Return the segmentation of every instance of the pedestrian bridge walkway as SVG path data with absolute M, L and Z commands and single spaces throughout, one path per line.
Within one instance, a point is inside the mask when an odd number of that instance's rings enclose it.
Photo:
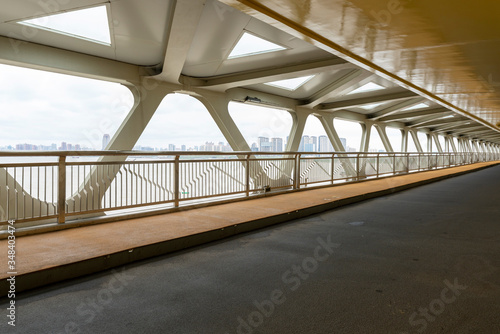
M 25 288 L 62 278 L 127 264 L 96 274 L 16 294 L 17 328 L 27 334 L 52 333 L 167 333 L 268 334 L 437 333 L 500 333 L 500 308 L 498 196 L 500 166 L 490 163 L 472 165 L 293 193 L 146 218 L 61 231 L 18 238 L 20 283 Z M 191 246 L 314 212 L 318 214 L 172 254 L 131 264 L 127 262 Z M 468 174 L 394 194 L 319 213 L 336 206 L 442 179 L 464 173 Z M 7 325 L 2 321 L 0 331 L 5 332 Z M 6 307 L 5 299 L 0 299 L 0 307 Z M 30 268 L 37 271 L 29 274 L 25 271 Z
M 485 162 L 475 164 L 360 182 L 276 195 L 267 194 L 255 199 L 183 210 L 166 214 L 88 226 L 34 235 L 18 237 L 16 241 L 17 257 L 17 277 L 16 288 L 20 291 L 104 270 L 135 261 L 187 248 L 264 227 L 332 209 L 344 205 L 353 203 L 466 173 L 496 165 L 500 162 Z M 1 274 L 1 292 L 5 292 L 7 288 L 7 262 L 2 262 L 0 270 Z M 7 249 L 7 240 L 0 240 L 0 248 Z

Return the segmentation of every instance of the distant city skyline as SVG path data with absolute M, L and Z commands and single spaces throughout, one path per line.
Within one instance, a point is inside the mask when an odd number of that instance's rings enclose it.
M 175 145 L 177 144 L 169 144 L 163 147 L 135 145 L 134 150 L 145 151 L 211 151 L 228 152 L 233 150 L 227 142 L 222 142 L 206 141 L 204 144 L 189 146 L 185 144 Z M 0 146 L 0 150 L 9 151 L 7 150 L 50 151 L 68 151 L 95 150 L 93 148 L 66 142 L 61 142 L 60 145 L 53 143 L 49 145 L 38 145 L 29 143 L 25 143 L 5 146 Z M 330 152 L 334 151 L 331 143 L 326 135 L 316 136 L 302 135 L 298 151 L 307 152 Z M 252 143 L 250 146 L 252 151 L 261 152 L 284 152 L 288 141 L 288 137 L 284 138 L 277 137 L 273 138 L 263 137 L 259 137 L 257 142 Z M 104 134 L 102 140 L 102 150 L 109 144 L 110 138 L 109 134 Z M 347 146 L 347 141 L 344 137 L 340 139 L 346 151 L 353 151 L 354 149 Z

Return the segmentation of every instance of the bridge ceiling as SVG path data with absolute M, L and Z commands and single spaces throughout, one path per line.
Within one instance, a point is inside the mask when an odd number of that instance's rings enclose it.
M 86 54 L 94 55 L 123 62 L 146 66 L 160 63 L 163 59 L 168 33 L 172 1 L 168 0 L 157 1 L 115 0 L 108 1 L 98 0 L 0 0 L 0 35 L 19 40 L 42 44 Z M 20 21 L 72 11 L 80 10 L 102 5 L 107 6 L 109 19 L 108 25 L 111 31 L 112 45 L 104 45 L 41 29 L 37 29 L 19 24 Z
M 236 92 L 240 101 L 267 104 L 273 97 L 286 99 L 294 105 L 310 109 L 319 114 L 358 121 L 369 120 L 390 125 L 484 140 L 500 143 L 500 132 L 496 124 L 500 122 L 500 69 L 496 59 L 500 46 L 499 39 L 500 29 L 495 29 L 500 4 L 489 2 L 487 8 L 476 3 L 426 0 L 413 1 L 379 0 L 361 1 L 303 0 L 258 1 L 242 0 L 141 0 L 72 0 L 30 1 L 0 0 L 0 34 L 3 44 L 16 48 L 29 43 L 32 57 L 16 55 L 23 61 L 15 62 L 16 53 L 0 48 L 0 62 L 31 66 L 44 61 L 50 69 L 51 61 L 38 59 L 42 46 L 71 51 L 70 55 L 84 54 L 111 61 L 111 64 L 134 66 L 142 73 L 170 83 L 178 84 L 188 91 L 192 89 L 222 92 Z M 37 17 L 106 5 L 112 43 L 107 45 L 22 25 L 18 22 Z M 246 36 L 257 39 L 277 48 L 271 52 L 254 52 L 249 56 L 233 56 Z M 74 74 L 86 75 L 79 57 L 65 57 L 67 63 L 74 61 Z
M 424 0 L 238 0 L 220 0 L 237 9 L 316 45 L 372 71 L 415 89 L 424 96 L 445 104 L 452 109 L 457 108 L 460 113 L 482 121 L 493 128 L 500 124 L 500 64 L 497 59 L 500 52 L 500 34 L 499 23 L 500 3 L 489 1 L 476 2 L 446 0 L 440 1 Z

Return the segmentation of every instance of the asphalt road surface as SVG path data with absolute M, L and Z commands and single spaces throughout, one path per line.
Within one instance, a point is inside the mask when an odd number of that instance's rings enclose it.
M 16 327 L 8 325 L 6 297 L 0 300 L 3 315 L 0 324 L 0 333 L 52 334 L 73 333 L 197 333 L 233 334 L 376 333 L 479 333 L 494 334 L 500 332 L 500 166 L 498 166 L 399 193 L 340 208 L 335 210 L 198 247 L 16 295 Z

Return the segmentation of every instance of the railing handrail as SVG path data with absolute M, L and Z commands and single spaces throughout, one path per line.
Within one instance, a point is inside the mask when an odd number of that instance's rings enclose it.
M 55 218 L 61 224 L 68 215 L 82 215 L 105 211 L 168 203 L 178 207 L 180 202 L 231 195 L 243 194 L 247 197 L 256 192 L 269 190 L 284 191 L 328 183 L 357 181 L 371 177 L 407 174 L 411 172 L 444 168 L 500 159 L 500 152 L 346 152 L 341 151 L 327 152 L 265 152 L 243 151 L 236 152 L 202 151 L 0 151 L 0 157 L 50 157 L 58 159 L 52 162 L 0 162 L 0 221 L 4 221 L 3 215 L 26 221 L 42 220 Z M 66 157 L 84 157 L 101 157 L 98 161 L 69 162 Z M 127 162 L 126 157 L 150 157 Z M 185 160 L 181 157 L 199 157 Z M 221 158 L 228 155 L 235 158 Z M 171 157 L 161 160 L 157 157 Z
M 322 155 L 347 154 L 352 155 L 360 154 L 381 155 L 448 155 L 473 154 L 495 154 L 495 152 L 480 152 L 476 151 L 470 152 L 386 152 L 349 152 L 343 151 L 321 152 L 294 151 L 272 152 L 238 151 L 162 151 L 112 150 L 90 151 L 30 151 L 25 150 L 21 151 L 0 151 L 0 157 L 29 157 L 40 156 L 44 157 L 79 156 L 173 156 L 184 155 L 184 156 L 215 155 L 226 156 L 237 155 Z

